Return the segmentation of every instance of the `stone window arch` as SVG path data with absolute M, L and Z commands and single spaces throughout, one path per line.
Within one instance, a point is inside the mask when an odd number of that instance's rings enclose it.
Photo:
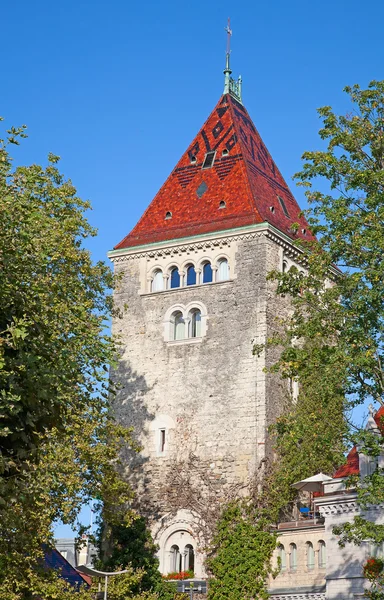
M 297 547 L 295 543 L 291 543 L 290 546 L 290 562 L 289 560 L 290 566 L 290 570 L 292 571 L 296 571 L 297 569 Z
M 280 565 L 280 569 L 281 571 L 285 571 L 286 569 L 286 552 L 284 546 L 285 545 L 279 544 L 278 547 L 278 556 Z
M 179 270 L 177 266 L 172 266 L 169 270 L 169 287 L 170 289 L 179 288 L 180 286 L 180 275 Z
M 170 559 L 171 557 L 170 564 L 170 572 L 174 573 L 178 573 L 181 572 L 182 568 L 182 556 L 178 545 L 175 544 L 171 546 L 170 553 Z
M 188 544 L 185 546 L 184 553 L 184 564 L 185 562 L 184 569 L 186 571 L 194 571 L 195 565 L 195 556 L 194 549 L 192 544 Z
M 171 336 L 170 336 L 172 340 L 183 340 L 185 337 L 185 322 L 183 313 L 180 311 L 175 311 L 171 316 Z
M 150 288 L 151 292 L 156 292 L 165 290 L 164 289 L 164 277 L 162 269 L 158 268 L 155 268 L 152 273 L 151 278 L 151 283 Z
M 225 257 L 220 257 L 217 261 L 217 272 L 216 281 L 225 281 L 229 279 L 229 262 L 227 258 Z
M 325 569 L 326 567 L 326 545 L 324 541 L 320 540 L 318 543 L 318 564 L 320 569 Z
M 213 273 L 212 266 L 210 261 L 205 261 L 202 265 L 202 283 L 211 283 L 213 280 Z
M 186 276 L 185 283 L 187 286 L 196 285 L 197 281 L 196 276 L 197 278 L 195 267 L 192 263 L 190 263 L 186 265 Z
M 188 315 L 189 319 L 189 325 L 188 338 L 194 338 L 201 337 L 201 312 L 198 308 L 194 308 L 190 310 Z
M 307 558 L 307 569 L 309 570 L 313 570 L 315 566 L 315 557 L 313 545 L 311 542 L 307 542 L 306 544 Z

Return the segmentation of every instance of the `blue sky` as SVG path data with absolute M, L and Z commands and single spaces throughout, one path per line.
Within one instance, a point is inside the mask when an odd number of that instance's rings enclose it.
M 88 243 L 95 259 L 104 259 L 108 250 L 121 240 L 134 225 L 211 111 L 222 93 L 226 43 L 224 28 L 229 15 L 233 32 L 231 63 L 234 76 L 243 75 L 243 100 L 273 157 L 301 205 L 305 207 L 303 195 L 290 179 L 299 170 L 303 151 L 319 148 L 317 107 L 328 104 L 342 114 L 349 110 L 348 100 L 342 89 L 345 85 L 357 83 L 364 87 L 373 79 L 384 79 L 382 32 L 384 4 L 381 0 L 336 0 L 308 1 L 299 0 L 266 2 L 221 0 L 182 2 L 173 0 L 138 2 L 119 0 L 67 0 L 61 3 L 43 0 L 19 0 L 2 5 L 2 40 L 0 112 L 8 125 L 28 124 L 29 138 L 14 152 L 16 163 L 44 163 L 49 151 L 62 156 L 61 169 L 77 188 L 80 196 L 91 201 L 93 209 L 88 218 L 99 230 L 99 236 Z

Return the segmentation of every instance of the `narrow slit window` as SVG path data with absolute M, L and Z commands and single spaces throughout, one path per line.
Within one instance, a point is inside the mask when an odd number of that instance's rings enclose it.
M 165 449 L 166 437 L 166 430 L 164 429 L 160 429 L 159 450 L 160 453 L 164 453 Z
M 278 199 L 282 209 L 285 215 L 285 216 L 289 218 L 290 216 L 288 212 L 287 208 L 283 199 L 281 198 L 283 197 L 278 196 Z
M 207 169 L 212 167 L 214 162 L 216 152 L 214 151 L 210 152 L 208 152 L 205 157 L 202 169 Z

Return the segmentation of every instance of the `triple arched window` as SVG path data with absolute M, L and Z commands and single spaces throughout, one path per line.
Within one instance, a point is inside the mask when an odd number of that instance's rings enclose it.
M 149 278 L 151 292 L 156 292 L 183 287 L 226 281 L 230 279 L 230 268 L 228 259 L 225 257 L 220 257 L 213 263 L 208 260 L 204 260 L 196 265 L 190 262 L 182 268 L 176 265 L 172 265 L 167 269 L 163 271 L 160 267 L 155 268 L 152 272 Z

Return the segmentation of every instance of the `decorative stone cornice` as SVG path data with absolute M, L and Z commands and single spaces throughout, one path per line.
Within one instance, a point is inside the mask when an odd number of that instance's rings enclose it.
M 320 514 L 324 517 L 337 514 L 344 514 L 361 512 L 356 502 L 347 502 L 345 503 L 340 503 L 323 506 L 319 506 Z
M 222 232 L 215 232 L 214 236 L 208 234 L 203 237 L 195 239 L 172 240 L 158 244 L 129 248 L 118 251 L 111 251 L 108 255 L 112 262 L 117 263 L 121 263 L 132 260 L 144 258 L 151 259 L 165 257 L 173 257 L 199 250 L 205 250 L 213 248 L 224 248 L 230 246 L 232 242 L 251 240 L 264 237 L 272 240 L 283 248 L 286 255 L 305 266 L 306 260 L 303 250 L 297 247 L 289 238 L 267 223 L 247 228 Z
M 276 600 L 325 600 L 325 592 L 305 592 L 281 593 L 277 592 L 277 593 L 273 590 L 269 590 L 270 597 Z

